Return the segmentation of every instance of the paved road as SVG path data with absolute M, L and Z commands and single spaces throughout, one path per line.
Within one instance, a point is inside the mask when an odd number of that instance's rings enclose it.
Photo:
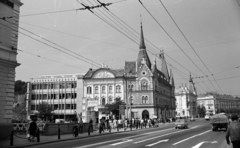
M 189 123 L 189 129 L 175 129 L 173 124 L 169 124 L 164 126 L 160 128 L 152 128 L 141 130 L 134 131 L 130 132 L 117 133 L 108 135 L 103 135 L 101 136 L 74 140 L 42 145 L 34 146 L 34 148 L 47 148 L 45 147 L 54 148 L 138 148 L 145 147 L 157 148 L 161 147 L 166 148 L 229 148 L 232 146 L 228 146 L 225 141 L 225 132 L 223 131 L 215 132 L 211 131 L 211 127 L 208 121 L 194 121 Z

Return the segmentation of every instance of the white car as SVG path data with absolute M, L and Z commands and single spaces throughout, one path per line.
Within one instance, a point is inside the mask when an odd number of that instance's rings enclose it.
M 206 115 L 205 118 L 205 120 L 210 120 L 210 116 L 208 115 Z
M 190 121 L 195 121 L 195 118 L 192 116 L 190 119 Z

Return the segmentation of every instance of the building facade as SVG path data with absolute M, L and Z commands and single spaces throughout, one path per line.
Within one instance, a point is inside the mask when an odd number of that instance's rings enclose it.
M 82 78 L 84 74 L 66 74 L 64 75 L 46 75 L 42 76 L 39 78 L 34 78 L 30 80 L 32 81 L 28 84 L 27 95 L 27 99 L 28 117 L 30 118 L 31 115 L 33 115 L 38 112 L 38 106 L 43 102 L 45 102 L 51 106 L 54 114 L 53 120 L 58 118 L 68 120 L 72 120 L 78 118 L 80 113 L 82 112 L 83 85 Z
M 23 4 L 18 0 L 0 0 L 0 128 L 1 132 L 0 134 L 0 138 L 5 135 L 10 134 L 10 133 L 12 129 L 11 124 L 10 125 L 12 118 L 12 107 L 14 100 L 14 95 L 15 73 L 15 68 L 20 65 L 17 61 L 16 57 L 17 57 L 18 32 L 18 27 L 20 7 Z
M 230 95 L 223 95 L 215 93 L 208 93 L 200 95 L 199 95 L 197 99 L 198 105 L 203 106 L 204 106 L 206 110 L 206 114 L 213 115 L 217 113 L 224 112 L 228 113 L 235 110 L 240 110 L 239 105 L 240 107 L 240 98 L 238 97 L 234 97 Z
M 176 103 L 177 107 L 176 109 L 177 115 L 177 117 L 196 117 L 197 115 L 197 92 L 192 79 L 190 74 L 190 78 L 188 86 L 187 85 L 183 86 L 181 86 L 175 90 Z
M 141 25 L 141 37 L 138 56 L 136 61 L 126 61 L 123 69 L 112 69 L 105 67 L 107 66 L 95 70 L 91 69 L 87 72 L 83 79 L 84 83 L 84 88 L 83 111 L 83 117 L 84 121 L 88 121 L 91 118 L 96 120 L 106 116 L 101 110 L 106 103 L 111 103 L 118 98 L 126 103 L 126 109 L 123 117 L 132 118 L 168 118 L 175 117 L 175 111 L 176 107 L 175 102 L 175 91 L 174 80 L 172 70 L 169 74 L 163 51 L 159 54 L 160 62 L 158 64 L 160 68 L 158 70 L 156 60 L 152 63 L 147 53 L 146 48 L 144 41 L 143 31 Z

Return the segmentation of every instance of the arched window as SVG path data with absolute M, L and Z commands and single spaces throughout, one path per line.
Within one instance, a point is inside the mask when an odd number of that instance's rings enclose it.
M 109 86 L 109 93 L 113 93 L 113 87 L 111 86 Z
M 141 84 L 141 90 L 148 90 L 148 83 L 146 81 L 142 81 Z
M 116 87 L 116 93 L 120 93 L 121 91 L 121 87 L 122 86 L 118 85 Z
M 95 86 L 95 94 L 98 94 L 99 93 L 99 89 L 98 86 Z
M 142 104 L 147 104 L 148 96 L 142 96 Z
M 102 98 L 102 105 L 105 105 L 106 101 L 106 99 L 104 98 Z
M 93 87 L 89 86 L 87 88 L 87 94 L 92 94 L 92 88 Z
M 106 87 L 104 86 L 102 86 L 102 93 L 105 94 L 106 92 Z

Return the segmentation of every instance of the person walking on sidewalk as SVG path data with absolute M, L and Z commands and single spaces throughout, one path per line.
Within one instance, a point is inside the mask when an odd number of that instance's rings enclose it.
M 82 118 L 80 118 L 79 123 L 79 127 L 78 130 L 79 128 L 79 133 L 83 133 L 83 123 Z
M 236 115 L 232 115 L 231 120 L 232 118 L 232 121 L 228 127 L 227 129 L 226 136 L 226 140 L 228 145 L 230 145 L 230 142 L 229 137 L 230 137 L 233 147 L 234 148 L 240 148 L 240 122 L 238 122 L 238 116 Z
M 90 118 L 88 130 L 89 136 L 90 134 L 91 130 L 93 133 L 93 122 L 92 118 Z
M 29 137 L 30 141 L 33 141 L 34 143 L 34 138 L 36 137 L 37 131 L 37 123 L 35 121 L 37 120 L 34 118 L 33 117 L 32 121 L 29 126 L 29 130 L 30 138 Z

